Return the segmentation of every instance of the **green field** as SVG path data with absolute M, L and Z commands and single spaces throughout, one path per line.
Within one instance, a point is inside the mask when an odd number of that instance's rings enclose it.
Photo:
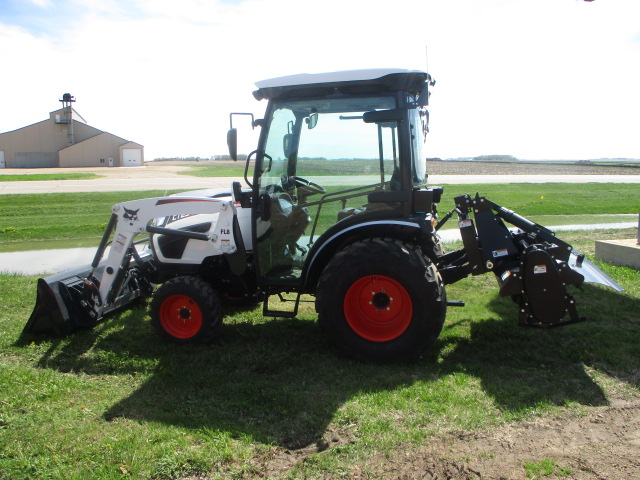
M 234 166 L 210 165 L 189 165 L 190 170 L 178 173 L 182 175 L 201 177 L 243 177 L 245 168 L 245 162 L 238 162 L 238 165 Z
M 103 176 L 91 173 L 55 173 L 53 174 L 14 174 L 0 175 L 0 182 L 23 181 L 41 181 L 64 180 L 77 180 L 101 178 Z
M 49 248 L 47 244 L 75 246 L 97 244 L 109 218 L 114 204 L 133 199 L 167 195 L 175 191 L 139 191 L 133 192 L 40 194 L 34 195 L 0 195 L 0 251 L 9 251 L 18 249 Z M 463 193 L 474 194 L 478 192 L 495 202 L 526 216 L 544 216 L 550 224 L 566 224 L 585 223 L 584 216 L 595 214 L 599 215 L 638 214 L 640 210 L 640 197 L 637 184 L 489 184 L 485 185 L 445 185 L 445 192 L 439 207 L 442 215 L 454 206 L 453 197 Z M 327 208 L 337 209 L 338 202 Z M 605 221 L 617 221 L 599 218 L 598 223 Z M 361 203 L 367 201 L 363 196 Z
M 585 254 L 626 289 L 621 294 L 592 284 L 572 293 L 586 322 L 550 331 L 516 327 L 517 310 L 510 299 L 499 297 L 493 276 L 472 277 L 446 287 L 449 300 L 465 300 L 465 308 L 449 308 L 443 333 L 432 351 L 417 363 L 384 365 L 347 360 L 333 350 L 317 326 L 313 303 L 303 303 L 297 319 L 264 319 L 260 309 L 228 309 L 222 334 L 211 346 L 182 348 L 161 342 L 152 332 L 145 304 L 113 316 L 94 328 L 63 339 L 21 338 L 22 329 L 34 306 L 36 277 L 0 274 L 0 479 L 75 479 L 352 478 L 363 471 L 354 469 L 377 458 L 401 456 L 444 435 L 458 435 L 522 420 L 535 421 L 582 414 L 588 407 L 608 405 L 610 397 L 638 398 L 640 362 L 640 281 L 637 271 L 600 262 L 593 257 L 595 238 L 635 238 L 636 231 L 563 232 L 560 236 Z M 114 203 L 166 192 L 120 192 L 104 194 L 60 194 L 0 196 L 0 243 L 16 247 L 36 241 L 46 247 L 59 238 L 91 241 L 100 235 Z M 482 185 L 482 194 L 525 215 L 550 215 L 555 218 L 600 214 L 638 213 L 637 185 Z M 522 476 L 545 476 L 547 471 L 568 472 L 553 459 L 523 458 Z M 456 193 L 473 192 L 476 188 L 449 186 L 441 211 Z M 280 456 L 295 458 L 300 461 L 274 461 Z
M 633 184 L 610 184 L 600 183 L 582 184 L 545 183 L 543 184 L 487 184 L 465 185 L 445 185 L 443 198 L 440 209 L 445 210 L 447 205 L 452 205 L 454 196 L 466 193 L 473 194 L 477 192 L 498 204 L 515 211 L 523 216 L 536 215 L 560 215 L 564 216 L 598 214 L 640 214 L 640 186 Z
M 158 196 L 164 196 L 175 192 L 157 191 L 140 191 L 134 192 L 86 193 L 62 193 L 40 194 L 0 195 L 0 251 L 52 248 L 67 246 L 76 246 L 97 245 L 111 214 L 111 209 L 114 204 L 135 199 Z M 49 247 L 49 242 L 56 242 L 54 247 Z

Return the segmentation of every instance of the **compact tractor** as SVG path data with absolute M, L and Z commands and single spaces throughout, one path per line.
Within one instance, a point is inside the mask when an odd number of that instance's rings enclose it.
M 151 323 L 164 339 L 183 344 L 208 343 L 218 335 L 225 303 L 263 303 L 264 316 L 295 317 L 302 294 L 314 296 L 319 325 L 341 351 L 356 358 L 381 361 L 417 358 L 435 342 L 444 323 L 447 307 L 464 304 L 447 300 L 445 286 L 471 275 L 494 273 L 501 295 L 512 297 L 518 309 L 518 323 L 524 326 L 552 327 L 582 320 L 567 287 L 590 281 L 621 288 L 553 232 L 477 194 L 456 196 L 453 209 L 439 220 L 436 209 L 444 189 L 427 185 L 425 142 L 429 123 L 428 100 L 434 81 L 426 72 L 391 69 L 378 69 L 288 76 L 257 82 L 254 98 L 268 101 L 264 119 L 251 119 L 252 127 L 261 129 L 258 148 L 246 157 L 244 184 L 233 182 L 229 190 L 189 192 L 166 197 L 137 200 L 116 204 L 92 265 L 39 280 L 36 305 L 24 333 L 66 334 L 93 325 L 141 297 L 151 296 L 150 309 Z M 464 248 L 445 253 L 437 231 L 456 214 Z M 237 159 L 238 133 L 232 122 L 241 114 L 231 113 L 227 140 L 231 157 Z M 288 308 L 269 306 L 270 297 L 289 298 Z

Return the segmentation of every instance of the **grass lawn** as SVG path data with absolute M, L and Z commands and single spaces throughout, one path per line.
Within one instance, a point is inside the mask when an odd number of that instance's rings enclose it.
M 52 248 L 48 242 L 61 240 L 69 246 L 75 246 L 92 244 L 97 246 L 111 214 L 111 209 L 114 204 L 129 200 L 166 195 L 172 192 L 154 191 L 95 193 L 65 193 L 6 195 L 0 195 L 0 251 L 25 250 L 32 248 Z
M 101 175 L 90 173 L 55 173 L 53 174 L 16 174 L 0 175 L 0 182 L 21 181 L 40 181 L 63 180 L 73 180 L 102 178 Z
M 592 284 L 572 293 L 586 322 L 548 331 L 516 327 L 517 309 L 510 299 L 499 297 L 496 282 L 491 275 L 469 278 L 447 287 L 448 299 L 466 301 L 465 308 L 449 308 L 444 329 L 432 352 L 416 363 L 383 365 L 351 361 L 334 352 L 317 326 L 313 303 L 303 303 L 296 319 L 264 319 L 259 308 L 228 309 L 222 333 L 211 346 L 183 348 L 161 342 L 152 332 L 145 304 L 113 316 L 94 328 L 63 339 L 21 338 L 21 331 L 34 306 L 36 277 L 0 274 L 0 478 L 103 479 L 142 478 L 350 478 L 352 466 L 373 456 L 393 455 L 443 434 L 480 429 L 523 419 L 549 418 L 566 413 L 580 414 L 588 406 L 607 406 L 610 395 L 639 397 L 640 347 L 640 280 L 636 270 L 604 264 L 593 258 L 594 239 L 635 238 L 635 229 L 619 231 L 564 232 L 559 236 L 584 253 L 626 289 L 621 294 Z M 0 196 L 0 243 L 18 245 L 35 240 L 44 243 L 61 238 L 98 239 L 109 216 L 111 205 L 130 199 L 162 195 L 166 192 L 118 192 L 106 194 L 61 194 Z M 569 216 L 591 214 L 638 213 L 637 186 L 524 185 L 517 186 L 483 185 L 480 191 L 492 200 L 527 215 Z M 301 448 L 310 452 L 306 459 L 265 474 L 264 464 L 281 452 Z M 446 212 L 454 194 L 475 191 L 467 186 L 448 186 L 441 210 Z M 542 475 L 556 464 L 523 463 L 523 474 Z
M 228 310 L 223 333 L 212 346 L 181 348 L 163 343 L 152 333 L 145 307 L 118 314 L 93 329 L 62 339 L 20 340 L 20 332 L 33 306 L 36 278 L 0 274 L 0 289 L 3 293 L 0 318 L 0 478 L 196 478 L 205 477 L 261 478 L 261 463 L 279 450 L 312 446 L 316 453 L 281 476 L 294 478 L 348 478 L 349 465 L 367 457 L 427 442 L 433 435 L 570 412 L 579 413 L 584 406 L 605 405 L 610 391 L 637 394 L 640 363 L 640 326 L 636 313 L 640 307 L 640 283 L 636 270 L 597 263 L 627 289 L 621 294 L 591 285 L 576 293 L 579 309 L 590 321 L 555 330 L 524 329 L 514 325 L 517 313 L 511 300 L 499 297 L 492 276 L 470 278 L 447 287 L 449 298 L 467 301 L 467 308 L 449 308 L 446 325 L 434 350 L 424 359 L 414 364 L 384 365 L 361 363 L 342 358 L 329 345 L 317 325 L 313 304 L 304 304 L 296 320 L 262 318 L 260 309 Z M 565 233 L 562 237 L 586 253 L 593 252 L 593 233 Z
M 565 216 L 589 214 L 640 214 L 640 186 L 633 184 L 610 184 L 602 183 L 578 184 L 556 183 L 532 184 L 487 184 L 465 185 L 445 185 L 443 198 L 440 204 L 440 210 L 445 211 L 449 205 L 453 205 L 453 197 L 466 193 L 473 195 L 478 192 L 483 196 L 498 204 L 525 216 L 534 215 L 561 215 Z

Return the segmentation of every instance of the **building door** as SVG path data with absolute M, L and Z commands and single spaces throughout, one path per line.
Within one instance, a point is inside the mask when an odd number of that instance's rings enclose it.
M 0 151 L 0 168 L 5 168 L 4 151 Z
M 123 162 L 122 166 L 142 166 L 142 149 L 122 149 L 122 158 Z
M 108 160 L 108 165 L 109 167 L 113 167 L 113 158 L 110 157 Z

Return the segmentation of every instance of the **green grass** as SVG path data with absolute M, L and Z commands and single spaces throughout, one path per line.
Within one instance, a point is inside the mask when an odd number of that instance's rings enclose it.
M 0 251 L 9 251 L 19 249 L 47 248 L 48 242 L 64 240 L 68 246 L 72 241 L 76 245 L 97 244 L 109 218 L 114 204 L 133 199 L 166 195 L 176 191 L 139 191 L 134 192 L 86 193 L 58 193 L 30 195 L 0 195 Z M 562 184 L 489 184 L 479 185 L 446 186 L 444 195 L 439 207 L 442 215 L 452 207 L 454 196 L 464 193 L 474 194 L 477 190 L 491 200 L 523 215 L 543 215 L 557 217 L 549 221 L 549 225 L 585 223 L 584 215 L 638 214 L 640 210 L 640 198 L 637 185 L 623 184 L 590 184 L 584 185 Z M 334 224 L 337 210 L 342 208 L 340 202 L 334 202 L 323 206 L 323 227 Z M 354 205 L 366 203 L 365 197 L 349 200 Z M 452 219 L 451 226 L 456 226 Z
M 453 205 L 453 197 L 466 193 L 473 195 L 478 192 L 483 196 L 498 204 L 525 216 L 532 215 L 561 215 L 604 214 L 640 214 L 640 186 L 633 184 L 614 184 L 600 183 L 578 184 L 556 183 L 532 184 L 487 184 L 465 185 L 445 185 L 443 198 L 440 204 L 441 211 L 445 211 L 449 205 Z
M 522 419 L 579 412 L 586 406 L 605 406 L 610 394 L 637 396 L 640 385 L 640 326 L 636 313 L 640 307 L 640 281 L 636 270 L 595 262 L 626 289 L 622 294 L 591 285 L 575 293 L 580 313 L 589 321 L 555 330 L 526 329 L 515 326 L 516 310 L 511 300 L 499 297 L 492 276 L 469 278 L 447 287 L 448 298 L 467 301 L 467 308 L 450 308 L 444 330 L 433 351 L 418 363 L 383 365 L 355 362 L 337 355 L 317 326 L 313 304 L 303 304 L 297 319 L 289 320 L 263 318 L 259 308 L 228 310 L 222 335 L 211 346 L 182 348 L 160 342 L 151 330 L 144 306 L 112 317 L 97 327 L 63 339 L 21 339 L 20 332 L 33 307 L 36 277 L 0 275 L 3 302 L 0 306 L 0 478 L 102 479 L 139 478 L 264 478 L 263 463 L 284 449 L 309 448 L 308 460 L 284 467 L 271 478 L 348 478 L 351 466 L 372 456 L 406 450 L 428 442 L 434 435 L 489 427 Z M 594 233 L 566 232 L 562 237 L 587 254 L 593 253 Z M 549 462 L 538 461 L 525 464 L 526 474 L 544 475 Z M 554 476 L 565 472 L 553 462 Z M 614 236 L 636 234 L 631 229 Z
M 86 193 L 64 193 L 9 195 L 0 195 L 0 250 L 25 250 L 30 248 L 49 248 L 49 241 L 64 240 L 68 246 L 72 241 L 84 240 L 97 245 L 111 214 L 111 208 L 114 204 L 129 200 L 164 195 L 175 192 L 155 191 L 140 191 L 134 192 Z
M 525 462 L 524 465 L 525 473 L 529 479 L 539 479 L 543 477 L 548 477 L 555 474 L 558 477 L 566 477 L 573 472 L 570 468 L 559 467 L 555 461 L 548 459 L 544 459 L 538 462 Z
M 201 177 L 243 177 L 245 169 L 245 162 L 242 161 L 236 166 L 208 165 L 190 165 L 190 170 L 179 172 L 179 174 L 183 175 Z M 249 173 L 252 174 L 253 170 Z
M 0 175 L 0 182 L 23 181 L 40 181 L 63 180 L 72 180 L 89 179 L 102 178 L 102 176 L 92 173 L 56 173 L 52 174 L 16 174 Z

